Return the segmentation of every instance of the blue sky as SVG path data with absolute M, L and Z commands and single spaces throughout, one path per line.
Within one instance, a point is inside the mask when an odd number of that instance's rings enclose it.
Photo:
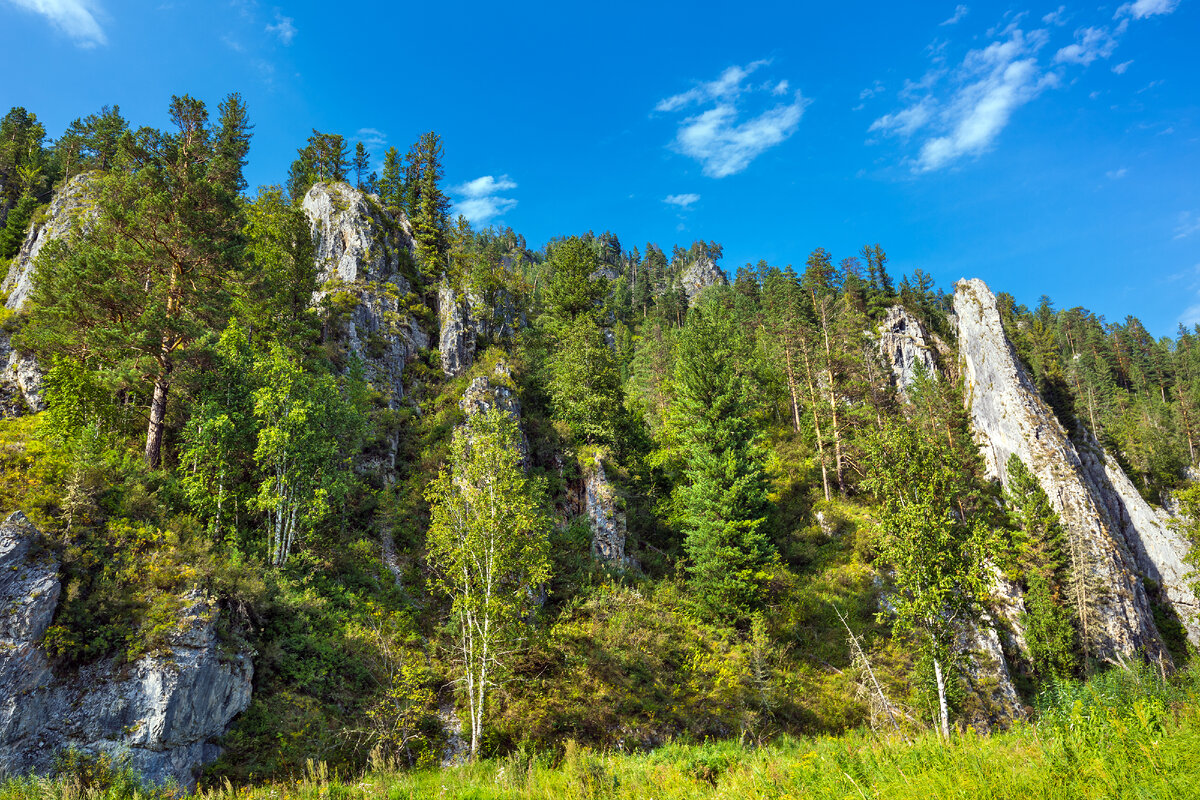
M 377 159 L 389 144 L 404 150 L 423 130 L 437 130 L 445 140 L 447 185 L 476 223 L 510 225 L 536 246 L 555 235 L 611 229 L 626 247 L 713 239 L 725 245 L 725 269 L 760 260 L 800 265 L 817 245 L 842 258 L 866 243 L 882 242 L 895 275 L 924 268 L 946 289 L 958 278 L 976 276 L 1032 305 L 1045 292 L 1061 307 L 1085 306 L 1115 322 L 1133 313 L 1159 336 L 1200 315 L 1200 0 L 1139 0 L 1117 3 L 787 3 L 591 4 L 306 3 L 89 0 L 0 0 L 0 107 L 25 105 L 56 135 L 74 118 L 115 103 L 132 123 L 165 126 L 168 97 L 188 92 L 215 105 L 228 91 L 242 92 L 256 127 L 248 176 L 252 185 L 279 183 L 311 128 L 364 140 Z

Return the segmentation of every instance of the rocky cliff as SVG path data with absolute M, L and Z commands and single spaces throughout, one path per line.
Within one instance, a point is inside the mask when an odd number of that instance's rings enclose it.
M 250 702 L 253 668 L 247 653 L 226 654 L 214 629 L 215 612 L 206 600 L 196 595 L 167 647 L 125 665 L 111 659 L 70 672 L 56 670 L 38 643 L 53 617 L 61 589 L 53 554 L 41 546 L 39 534 L 23 515 L 16 512 L 0 526 L 0 773 L 49 772 L 59 754 L 69 748 L 92 754 L 105 753 L 124 758 L 148 779 L 161 784 L 171 779 L 183 786 L 193 786 L 198 769 L 221 753 L 214 741 Z
M 462 374 L 474 364 L 477 348 L 481 339 L 497 342 L 512 341 L 519 325 L 524 324 L 511 294 L 503 290 L 496 291 L 491 300 L 470 289 L 453 289 L 444 278 L 438 296 L 438 312 L 440 325 L 438 346 L 442 368 L 445 375 L 455 377 Z
M 685 267 L 679 277 L 678 281 L 688 299 L 689 307 L 695 305 L 705 288 L 716 285 L 729 285 L 728 278 L 709 256 L 703 256 Z
M 1100 476 L 1098 467 L 1090 467 L 1047 405 L 1042 401 L 1004 333 L 994 296 L 981 280 L 959 282 L 954 300 L 966 397 L 977 439 L 989 473 L 1006 482 L 1009 455 L 1016 453 L 1035 474 L 1060 517 L 1068 537 L 1074 572 L 1082 578 L 1081 591 L 1086 609 L 1083 626 L 1088 649 L 1095 658 L 1121 660 L 1142 652 L 1153 659 L 1169 660 L 1157 630 L 1134 548 L 1142 538 L 1133 524 L 1126 525 L 1110 511 L 1110 504 L 1124 503 L 1121 492 L 1112 489 L 1111 478 Z M 1098 463 L 1107 464 L 1107 458 L 1096 456 Z
M 367 195 L 343 183 L 316 183 L 307 193 L 301 205 L 309 220 L 316 249 L 316 260 L 322 287 L 316 299 L 331 298 L 336 311 L 345 315 L 332 323 L 334 337 L 364 364 L 367 380 L 381 393 L 392 408 L 403 396 L 403 373 L 405 364 L 430 345 L 429 337 L 409 310 L 408 301 L 414 289 L 410 280 L 416 251 L 407 217 L 392 218 Z
M 527 469 L 530 465 L 530 446 L 521 421 L 521 408 L 511 370 L 507 363 L 500 361 L 494 367 L 489 374 L 477 376 L 467 385 L 459 404 L 461 409 L 467 417 L 497 408 L 505 412 L 516 422 L 521 434 L 521 456 Z
M 894 384 L 902 397 L 915 380 L 918 369 L 923 369 L 930 377 L 937 374 L 936 350 L 933 339 L 919 320 L 901 305 L 889 307 L 879 327 L 879 351 L 891 367 Z
M 35 218 L 0 287 L 0 293 L 6 294 L 5 307 L 13 312 L 20 312 L 32 291 L 37 257 L 48 243 L 67 235 L 75 225 L 85 218 L 90 206 L 88 188 L 96 173 L 84 173 L 74 177 L 58 191 L 46 212 Z M 4 370 L 0 378 L 0 416 L 16 416 L 28 410 L 41 411 L 46 407 L 41 395 L 42 373 L 33 355 L 17 352 L 10 344 L 10 334 L 0 330 L 0 364 Z
M 622 567 L 627 563 L 625 548 L 627 532 L 626 517 L 620 505 L 615 487 L 607 478 L 601 453 L 597 452 L 590 464 L 586 465 L 583 471 L 584 491 L 584 513 L 588 519 L 592 534 L 592 544 L 591 549 L 593 557 Z

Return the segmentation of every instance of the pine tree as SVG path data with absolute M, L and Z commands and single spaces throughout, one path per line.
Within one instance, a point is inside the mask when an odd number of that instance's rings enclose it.
M 449 230 L 449 199 L 440 188 L 443 175 L 441 137 L 431 131 L 422 135 L 414 147 L 416 164 L 418 168 L 415 205 L 412 210 L 411 216 L 418 252 L 428 276 L 440 272 L 442 258 L 446 252 Z
M 674 380 L 676 395 L 671 411 L 672 427 L 683 447 L 686 483 L 678 489 L 678 502 L 685 534 L 684 547 L 689 559 L 688 572 L 700 609 L 713 618 L 739 619 L 760 605 L 763 588 L 777 557 L 763 528 L 767 513 L 767 481 L 762 436 L 752 418 L 757 388 L 749 369 L 752 362 L 751 347 L 723 298 L 717 297 L 692 310 L 679 338 Z
M 391 147 L 385 152 L 382 174 L 380 178 L 378 187 L 380 200 L 385 208 L 398 210 L 404 207 L 404 177 L 402 160 L 395 147 Z
M 352 163 L 352 168 L 354 172 L 356 181 L 356 187 L 360 190 L 365 190 L 370 166 L 370 156 L 363 143 L 360 141 L 356 143 L 355 152 Z

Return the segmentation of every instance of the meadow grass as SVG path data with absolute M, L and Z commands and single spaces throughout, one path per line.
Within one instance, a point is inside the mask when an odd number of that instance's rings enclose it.
M 1200 704 L 1194 670 L 1187 680 L 1167 683 L 1145 669 L 1111 672 L 1086 684 L 1062 682 L 1042 693 L 1037 723 L 1021 723 L 1004 732 L 988 735 L 967 729 L 945 744 L 929 732 L 912 738 L 886 737 L 862 730 L 839 736 L 779 739 L 761 748 L 732 741 L 668 745 L 647 753 L 596 752 L 570 742 L 560 754 L 518 752 L 453 768 L 404 771 L 379 763 L 359 777 L 337 776 L 319 763 L 310 763 L 302 776 L 291 780 L 243 786 L 223 785 L 202 788 L 196 795 L 207 800 L 402 800 L 406 798 L 539 799 L 657 798 L 676 800 L 720 798 L 885 798 L 892 800 L 947 798 L 1034 800 L 1200 797 Z M 138 796 L 158 800 L 172 793 L 141 786 L 116 769 L 112 782 L 69 775 L 54 779 L 11 779 L 0 786 L 0 800 L 110 800 Z

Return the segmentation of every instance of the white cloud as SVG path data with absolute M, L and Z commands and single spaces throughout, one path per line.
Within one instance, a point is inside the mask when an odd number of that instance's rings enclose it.
M 1043 16 L 1042 20 L 1044 24 L 1049 25 L 1061 26 L 1066 24 L 1067 15 L 1065 5 L 1060 5 L 1058 9 Z
M 1014 21 L 999 33 L 1004 37 L 983 48 L 969 51 L 960 65 L 949 73 L 953 88 L 948 97 L 938 97 L 933 91 L 941 75 L 927 75 L 920 84 L 907 83 L 902 95 L 910 98 L 906 108 L 877 118 L 869 129 L 908 138 L 920 131 L 930 131 L 912 168 L 918 173 L 937 170 L 964 156 L 982 153 L 988 149 L 1008 123 L 1015 110 L 1035 98 L 1046 88 L 1058 84 L 1058 75 L 1041 71 L 1035 54 L 1049 39 L 1044 29 L 1024 33 Z
M 939 24 L 942 26 L 946 26 L 953 25 L 959 22 L 968 14 L 969 10 L 967 6 L 959 4 L 961 5 L 957 5 L 951 17 Z
M 1114 19 L 1129 15 L 1136 19 L 1143 19 L 1151 16 L 1168 14 L 1174 11 L 1178 4 L 1178 0 L 1136 0 L 1136 2 L 1124 4 L 1117 9 Z
M 266 32 L 275 34 L 285 46 L 290 45 L 297 34 L 298 30 L 294 24 L 294 18 L 282 16 L 279 12 L 275 12 L 276 24 L 268 24 L 266 27 Z
M 373 128 L 360 128 L 353 138 L 357 141 L 361 141 L 367 149 L 376 149 L 383 148 L 387 143 L 387 138 L 385 133 Z
M 1087 27 L 1076 31 L 1075 36 L 1076 42 L 1058 50 L 1053 59 L 1053 63 L 1073 63 L 1087 66 L 1097 59 L 1107 59 L 1113 52 L 1118 44 L 1107 28 Z
M 769 83 L 756 88 L 745 84 L 745 80 L 751 73 L 770 62 L 759 60 L 744 67 L 733 66 L 726 69 L 716 80 L 698 85 L 692 89 L 660 101 L 654 109 L 660 112 L 675 112 L 694 105 L 712 104 L 711 108 L 681 120 L 672 146 L 675 150 L 700 162 L 703 174 L 709 177 L 720 178 L 739 173 L 766 150 L 783 142 L 795 132 L 808 102 L 799 91 L 794 92 L 792 102 L 779 104 L 743 121 L 740 101 L 743 96 L 754 93 L 785 94 L 789 91 L 787 82 Z
M 662 202 L 676 206 L 683 210 L 687 209 L 701 199 L 700 194 L 690 193 L 680 194 L 668 195 Z
M 101 11 L 95 0 L 8 0 L 12 4 L 43 16 L 55 27 L 74 40 L 76 45 L 86 48 L 107 44 L 106 36 L 95 17 Z
M 690 90 L 659 101 L 654 110 L 661 112 L 673 112 L 694 104 L 702 103 L 713 100 L 731 101 L 747 89 L 742 84 L 745 78 L 761 67 L 770 64 L 768 60 L 758 60 L 744 67 L 732 66 L 726 69 L 719 78 L 711 82 L 701 83 Z
M 859 95 L 859 100 L 864 100 L 869 99 L 884 91 L 885 87 L 879 80 L 876 80 L 871 87 L 866 88 L 861 91 Z
M 1178 217 L 1178 221 L 1175 230 L 1175 239 L 1181 239 L 1186 238 L 1200 231 L 1200 214 L 1185 211 L 1180 213 Z
M 1128 172 L 1127 168 L 1122 167 L 1115 170 L 1110 170 L 1105 173 L 1107 178 L 1111 180 L 1117 180 L 1123 178 Z
M 1112 72 L 1116 74 L 1121 75 L 1125 73 L 1129 67 L 1133 62 L 1133 60 L 1129 60 L 1115 65 L 1112 68 Z
M 486 175 L 449 189 L 451 193 L 461 197 L 454 202 L 453 212 L 466 217 L 472 224 L 483 225 L 502 215 L 516 206 L 518 201 L 512 198 L 501 197 L 500 194 L 517 188 L 517 183 L 511 180 L 508 175 L 502 175 L 497 178 L 491 175 Z

